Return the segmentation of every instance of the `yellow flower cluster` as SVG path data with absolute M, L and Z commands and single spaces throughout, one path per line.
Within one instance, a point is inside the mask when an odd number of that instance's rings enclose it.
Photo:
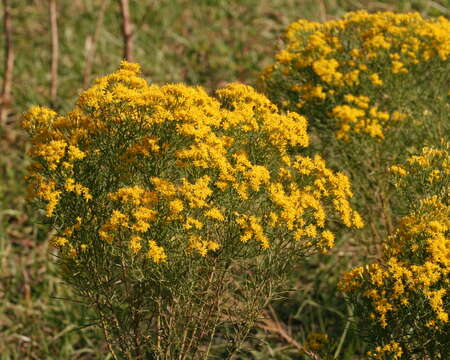
M 445 145 L 447 149 L 438 149 L 427 147 L 423 148 L 420 155 L 412 156 L 408 158 L 409 168 L 409 172 L 427 174 L 426 178 L 427 182 L 432 183 L 436 182 L 436 181 L 448 179 L 450 175 L 450 142 Z
M 422 198 L 409 200 L 416 202 L 408 215 L 401 218 L 396 231 L 385 243 L 384 254 L 381 262 L 355 268 L 344 276 L 340 283 L 341 290 L 354 297 L 358 297 L 371 310 L 370 318 L 381 327 L 388 337 L 407 338 L 406 331 L 421 334 L 428 332 L 436 337 L 439 332 L 445 333 L 449 319 L 450 305 L 450 192 L 450 145 L 444 143 L 441 148 L 424 147 L 419 155 L 410 156 L 403 166 L 393 166 L 389 169 L 399 178 L 398 186 L 417 193 Z M 378 346 L 373 353 L 374 358 L 381 359 L 383 353 L 390 352 L 396 358 L 401 356 L 402 351 L 398 344 Z M 411 189 L 418 184 L 422 187 L 422 193 Z M 409 325 L 410 321 L 414 321 L 414 330 Z M 404 334 L 398 329 L 406 329 Z
M 403 166 L 395 165 L 389 167 L 389 171 L 396 176 L 396 180 L 395 185 L 401 189 L 408 191 L 408 188 L 413 188 L 415 184 L 420 184 L 419 188 L 415 186 L 416 190 L 408 192 L 412 194 L 424 195 L 429 194 L 433 195 L 437 191 L 446 192 L 450 192 L 450 142 L 442 140 L 440 146 L 436 147 L 424 147 L 418 155 L 409 156 Z
M 325 346 L 329 341 L 328 335 L 324 333 L 316 333 L 313 332 L 309 333 L 305 342 L 303 346 L 306 351 L 311 351 L 316 352 Z
M 123 62 L 119 70 L 98 80 L 93 87 L 81 94 L 73 111 L 62 117 L 45 108 L 34 107 L 25 116 L 23 127 L 31 134 L 33 145 L 29 153 L 35 161 L 30 168 L 29 182 L 32 195 L 47 205 L 47 216 L 52 217 L 65 240 L 55 240 L 57 246 L 79 248 L 81 238 L 114 246 L 127 247 L 132 255 L 144 254 L 156 263 L 167 262 L 177 252 L 184 254 L 196 253 L 204 256 L 227 246 L 236 239 L 247 246 L 268 249 L 274 241 L 292 241 L 304 247 L 326 249 L 333 245 L 335 235 L 326 227 L 329 219 L 338 219 L 347 226 L 361 227 L 363 223 L 358 213 L 350 208 L 349 199 L 352 195 L 348 178 L 327 168 L 321 157 L 291 156 L 292 150 L 308 146 L 307 123 L 305 118 L 295 113 L 282 114 L 267 98 L 245 85 L 233 84 L 217 91 L 216 98 L 208 96 L 204 90 L 179 84 L 162 86 L 148 85 L 139 75 L 139 65 Z
M 334 127 L 336 136 L 347 141 L 354 133 L 366 134 L 375 139 L 382 140 L 386 131 L 408 115 L 406 109 L 395 109 L 389 94 L 400 87 L 407 87 L 411 85 L 405 75 L 411 72 L 417 74 L 429 69 L 430 64 L 440 62 L 440 69 L 448 68 L 450 60 L 450 21 L 444 18 L 425 20 L 418 13 L 396 14 L 389 12 L 370 14 L 364 11 L 347 13 L 342 19 L 330 21 L 321 24 L 302 19 L 290 25 L 285 32 L 286 47 L 276 55 L 276 62 L 264 70 L 260 78 L 264 89 L 272 100 L 288 109 L 310 116 L 311 125 L 315 126 L 315 122 L 325 121 Z M 313 111 L 319 105 L 325 110 L 323 116 Z M 317 116 L 328 117 L 317 120 Z
M 387 358 L 396 359 L 400 359 L 403 354 L 403 351 L 401 347 L 397 342 L 393 341 L 392 341 L 387 344 L 383 346 L 377 346 L 374 351 L 370 351 L 369 350 L 368 355 L 375 359 L 383 359 L 386 355 L 390 357 Z

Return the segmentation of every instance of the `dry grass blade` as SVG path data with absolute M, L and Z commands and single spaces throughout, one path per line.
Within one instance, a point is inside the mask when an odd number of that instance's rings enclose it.
M 109 3 L 109 0 L 103 0 L 98 15 L 94 33 L 92 37 L 88 36 L 86 39 L 86 52 L 85 65 L 83 73 L 83 87 L 86 88 L 89 86 L 91 80 L 90 77 L 92 70 L 92 66 L 95 56 L 96 46 L 104 20 L 105 12 Z
M 130 18 L 129 4 L 128 0 L 120 0 L 121 11 L 122 17 L 122 31 L 124 46 L 124 53 L 123 58 L 128 61 L 133 61 L 133 42 L 132 38 L 133 34 L 131 21 Z
M 58 83 L 58 74 L 59 52 L 59 42 L 58 31 L 57 18 L 58 14 L 57 13 L 56 0 L 50 0 L 50 13 L 52 48 L 51 73 L 51 80 L 50 97 L 53 104 L 55 103 L 57 95 Z
M 13 32 L 11 14 L 11 5 L 9 0 L 3 0 L 3 28 L 5 36 L 5 41 L 4 43 L 5 49 L 4 78 L 2 90 L 2 95 L 0 105 L 0 125 L 5 125 L 6 120 L 8 112 L 7 111 L 11 101 L 11 94 L 13 75 L 14 59 L 13 36 Z
M 296 341 L 291 335 L 289 331 L 284 324 L 280 322 L 275 311 L 272 306 L 269 305 L 269 311 L 266 311 L 264 319 L 258 324 L 259 327 L 269 332 L 276 334 L 290 345 L 296 349 L 301 353 L 303 353 L 311 357 L 312 360 L 322 360 L 320 356 L 313 352 L 307 349 Z

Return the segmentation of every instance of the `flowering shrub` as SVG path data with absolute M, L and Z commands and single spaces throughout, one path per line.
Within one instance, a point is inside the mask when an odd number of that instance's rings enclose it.
M 336 138 L 348 140 L 357 133 L 379 141 L 383 139 L 390 128 L 414 122 L 415 115 L 424 109 L 415 110 L 413 105 L 417 102 L 424 104 L 437 96 L 444 97 L 449 89 L 448 69 L 450 62 L 450 22 L 444 18 L 425 20 L 418 13 L 396 14 L 388 12 L 369 14 L 363 11 L 349 13 L 341 20 L 330 21 L 322 24 L 303 20 L 296 21 L 288 27 L 285 35 L 286 47 L 276 55 L 276 63 L 265 69 L 261 76 L 262 85 L 273 101 L 285 108 L 308 115 L 311 126 L 334 130 Z
M 262 87 L 272 101 L 284 109 L 294 111 L 306 117 L 311 128 L 312 149 L 321 153 L 330 165 L 345 171 L 350 175 L 356 196 L 355 203 L 362 213 L 369 215 L 368 224 L 364 232 L 360 232 L 359 244 L 366 243 L 364 252 L 379 253 L 379 244 L 394 231 L 394 215 L 402 205 L 393 194 L 387 171 L 388 166 L 404 161 L 405 157 L 420 150 L 423 145 L 431 146 L 450 133 L 450 124 L 448 120 L 450 80 L 448 69 L 450 64 L 450 22 L 444 18 L 424 19 L 418 14 L 397 14 L 386 12 L 371 14 L 361 11 L 346 14 L 342 19 L 326 22 L 322 24 L 300 19 L 288 27 L 285 37 L 286 47 L 277 54 L 275 63 L 267 68 L 261 76 Z
M 441 148 L 424 148 L 420 154 L 409 157 L 404 166 L 391 166 L 390 170 L 395 174 L 397 186 L 405 202 L 409 204 L 410 213 L 401 218 L 396 231 L 386 242 L 382 261 L 363 267 L 355 268 L 344 276 L 340 285 L 342 290 L 347 293 L 355 304 L 358 312 L 365 319 L 358 324 L 367 330 L 367 336 L 370 343 L 374 344 L 374 349 L 368 353 L 374 359 L 423 359 L 425 355 L 433 359 L 442 359 L 450 353 L 449 335 L 450 288 L 450 145 L 445 145 Z M 420 183 L 422 188 L 417 189 Z
M 73 111 L 63 117 L 46 108 L 34 107 L 25 115 L 23 126 L 32 137 L 31 156 L 34 160 L 29 172 L 30 196 L 43 206 L 57 233 L 52 242 L 61 251 L 63 275 L 97 312 L 99 321 L 112 348 L 131 358 L 178 358 L 207 356 L 215 335 L 230 339 L 222 356 L 229 356 L 238 349 L 258 313 L 280 285 L 290 264 L 316 250 L 325 251 L 333 245 L 334 236 L 329 225 L 330 221 L 340 221 L 346 226 L 362 227 L 361 217 L 348 204 L 352 194 L 348 178 L 327 168 L 321 156 L 292 155 L 292 150 L 308 147 L 307 119 L 295 113 L 281 114 L 275 105 L 248 86 L 233 84 L 217 91 L 216 98 L 210 97 L 201 89 L 178 85 L 149 85 L 139 76 L 139 65 L 123 62 L 119 70 L 98 80 L 93 87 L 81 94 Z

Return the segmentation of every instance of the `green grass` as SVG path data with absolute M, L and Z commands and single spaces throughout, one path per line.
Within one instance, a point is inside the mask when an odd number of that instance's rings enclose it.
M 86 39 L 94 34 L 102 0 L 59 1 L 60 62 L 58 100 L 52 105 L 49 98 L 51 49 L 47 3 L 43 0 L 15 2 L 13 9 L 14 37 L 16 59 L 14 73 L 13 102 L 8 125 L 0 130 L 0 360 L 13 359 L 108 359 L 107 349 L 100 332 L 93 326 L 93 315 L 76 301 L 69 288 L 58 279 L 54 262 L 48 247 L 49 230 L 45 224 L 37 224 L 38 215 L 26 205 L 25 196 L 26 138 L 18 127 L 21 115 L 31 104 L 51 105 L 58 110 L 65 110 L 72 106 L 77 96 L 83 89 Z M 354 9 L 405 11 L 417 10 L 426 15 L 450 15 L 450 2 L 446 0 L 388 1 L 346 0 L 244 0 L 236 1 L 214 0 L 132 1 L 131 11 L 134 25 L 135 60 L 142 65 L 144 76 L 153 83 L 181 82 L 203 86 L 210 92 L 226 83 L 237 81 L 254 84 L 259 71 L 270 62 L 281 43 L 280 36 L 284 27 L 300 17 L 320 21 L 334 18 Z M 351 240 L 342 242 L 330 255 L 299 265 L 298 276 L 293 276 L 292 287 L 303 290 L 290 293 L 287 300 L 277 302 L 273 305 L 277 319 L 286 328 L 291 338 L 301 344 L 309 331 L 328 331 L 335 340 L 334 354 L 339 340 L 344 341 L 338 359 L 358 359 L 364 347 L 358 336 L 350 331 L 343 337 L 348 312 L 343 299 L 336 296 L 335 282 L 345 264 L 344 254 L 353 253 Z M 118 2 L 109 0 L 104 21 L 100 31 L 90 80 L 113 71 L 122 59 L 122 45 Z M 274 329 L 256 328 L 248 344 L 251 349 L 242 357 L 249 359 L 305 359 L 286 338 Z

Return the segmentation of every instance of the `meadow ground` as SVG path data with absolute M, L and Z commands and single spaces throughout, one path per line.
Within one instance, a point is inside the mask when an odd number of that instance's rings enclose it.
M 48 240 L 52 233 L 46 224 L 36 220 L 40 217 L 27 205 L 24 177 L 29 161 L 23 153 L 28 147 L 27 138 L 19 126 L 22 113 L 35 104 L 47 106 L 63 112 L 72 106 L 78 94 L 97 77 L 111 72 L 116 69 L 122 57 L 122 42 L 120 26 L 120 9 L 117 1 L 100 0 L 90 1 L 79 0 L 58 2 L 59 52 L 58 86 L 56 99 L 50 95 L 51 41 L 48 2 L 41 0 L 12 3 L 12 13 L 15 60 L 11 103 L 8 120 L 0 128 L 0 359 L 109 359 L 108 351 L 100 331 L 94 326 L 95 316 L 75 300 L 68 286 L 60 280 L 49 252 Z M 450 3 L 445 0 L 388 1 L 314 0 L 246 0 L 236 1 L 214 0 L 131 1 L 131 16 L 134 29 L 134 60 L 141 64 L 144 77 L 151 83 L 181 82 L 203 86 L 210 92 L 227 83 L 240 82 L 254 85 L 260 71 L 271 62 L 281 45 L 281 35 L 284 28 L 293 21 L 302 18 L 318 21 L 334 19 L 352 10 L 363 9 L 367 10 L 418 11 L 427 16 L 443 15 L 450 18 Z M 297 345 L 304 343 L 309 332 L 328 332 L 336 341 L 336 359 L 364 359 L 365 346 L 358 335 L 348 331 L 347 319 L 352 310 L 337 296 L 335 285 L 346 253 L 354 253 L 354 243 L 349 242 L 318 261 L 313 260 L 301 265 L 302 274 L 293 278 L 292 287 L 302 290 L 288 293 L 286 298 L 272 304 L 267 310 L 267 320 L 254 330 L 248 349 L 241 359 L 308 359 L 300 353 Z M 0 47 L 4 48 L 4 39 L 2 35 Z M 5 69 L 0 70 L 3 79 Z

